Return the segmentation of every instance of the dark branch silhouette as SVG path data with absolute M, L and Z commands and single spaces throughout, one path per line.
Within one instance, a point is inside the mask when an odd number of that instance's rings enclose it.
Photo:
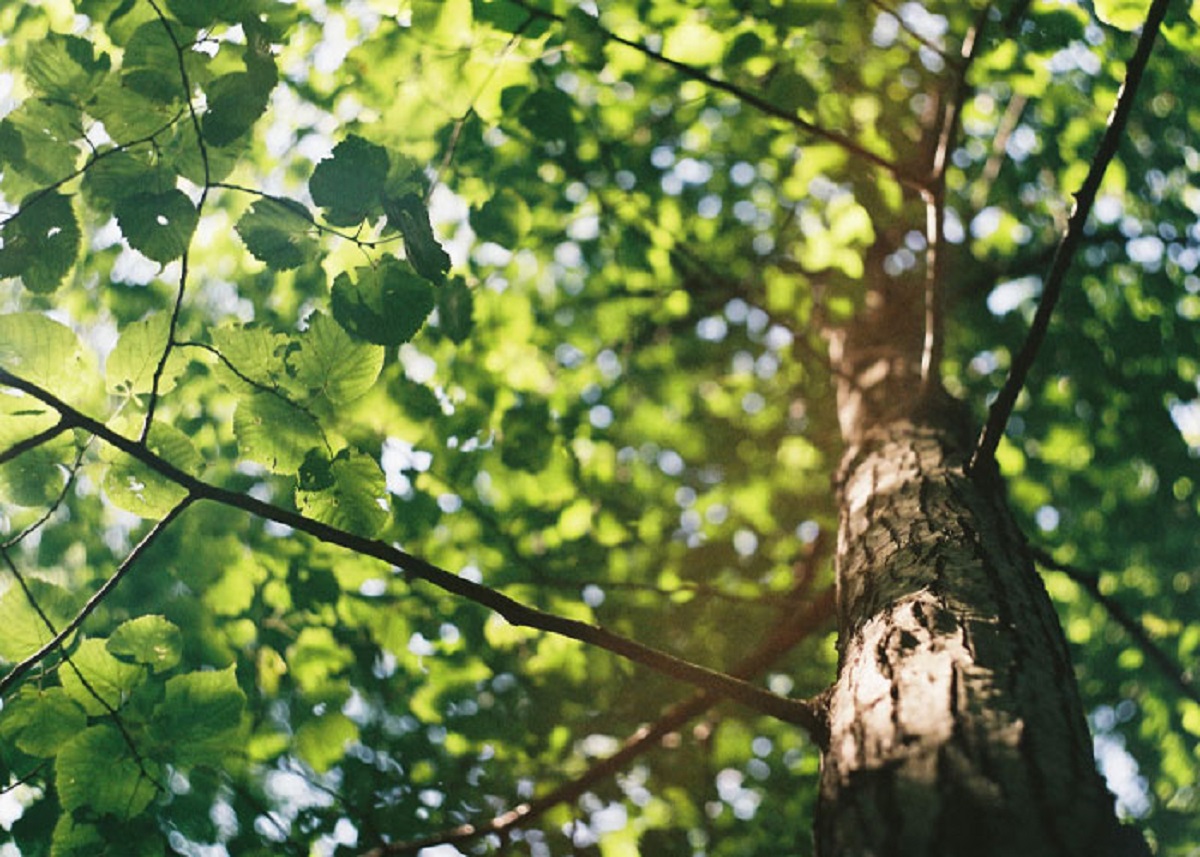
M 317 539 L 374 558 L 401 570 L 408 577 L 421 579 L 441 589 L 492 609 L 513 625 L 534 628 L 567 637 L 604 649 L 701 689 L 716 691 L 760 712 L 804 727 L 819 744 L 826 738 L 826 726 L 817 706 L 810 701 L 784 698 L 724 673 L 687 661 L 597 626 L 532 608 L 500 592 L 450 572 L 393 545 L 349 533 L 249 496 L 204 482 L 150 451 L 144 446 L 80 412 L 37 385 L 0 368 L 0 383 L 18 389 L 52 407 L 72 427 L 83 429 L 154 470 L 186 491 L 189 501 L 207 500 L 243 511 L 305 533 Z
M 521 804 L 484 822 L 465 824 L 418 839 L 381 845 L 366 852 L 362 857 L 381 857 L 416 853 L 422 849 L 444 844 L 460 843 L 491 834 L 502 834 L 525 825 L 557 806 L 575 801 L 591 788 L 627 767 L 631 762 L 653 749 L 663 738 L 720 702 L 723 695 L 713 691 L 698 691 L 691 696 L 668 707 L 655 721 L 640 728 L 626 739 L 619 750 L 589 767 L 587 771 L 536 799 Z M 761 673 L 812 633 L 833 614 L 835 593 L 830 588 L 798 614 L 782 618 L 776 628 L 756 650 L 731 671 L 732 675 L 748 679 Z
M 1083 588 L 1130 636 L 1138 647 L 1182 695 L 1200 704 L 1200 690 L 1187 679 L 1183 671 L 1149 635 L 1141 623 L 1130 615 L 1117 600 L 1100 589 L 1099 575 L 1056 560 L 1046 551 L 1034 547 L 1032 552 L 1036 561 L 1043 566 L 1064 573 Z
M 1043 295 L 1024 343 L 1013 361 L 1007 378 L 990 410 L 989 415 L 968 465 L 970 473 L 981 466 L 990 467 L 1005 427 L 1046 334 L 1052 313 L 1061 293 L 1063 281 L 1083 237 L 1083 231 L 1107 167 L 1116 153 L 1120 139 L 1136 99 L 1138 89 L 1170 0 L 1154 0 L 1149 10 L 1133 57 L 1129 60 L 1126 75 L 1100 145 L 1083 184 L 1076 195 L 1076 204 L 1068 222 L 1066 232 L 1057 249 L 1044 285 Z

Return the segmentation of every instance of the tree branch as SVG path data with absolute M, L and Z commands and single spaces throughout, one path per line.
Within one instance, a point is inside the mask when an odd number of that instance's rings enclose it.
M 1116 153 L 1120 139 L 1136 99 L 1137 91 L 1170 0 L 1153 0 L 1133 56 L 1128 63 L 1127 72 L 1102 140 L 1083 184 L 1076 196 L 1076 204 L 1068 222 L 1066 232 L 1056 252 L 1046 279 L 1042 298 L 1022 348 L 1013 361 L 1007 378 L 989 412 L 989 416 L 967 467 L 969 473 L 994 463 L 994 455 L 1015 403 L 1046 334 L 1052 313 L 1060 295 L 1065 276 L 1083 236 L 1084 227 L 1108 165 Z
M 16 458 L 25 452 L 32 450 L 52 440 L 60 434 L 67 430 L 68 426 L 61 419 L 56 424 L 16 443 L 0 454 L 0 466 Z
M 732 83 L 716 78 L 697 68 L 666 56 L 637 41 L 623 37 L 601 26 L 597 21 L 594 25 L 596 31 L 607 40 L 631 48 L 693 80 L 734 97 L 764 114 L 781 120 L 813 136 L 834 144 L 849 154 L 886 172 L 902 184 L 917 190 L 921 190 L 922 182 L 909 174 L 897 163 L 869 149 L 843 133 L 831 130 L 806 120 L 775 105 L 757 95 Z M 525 0 L 510 0 L 534 16 L 562 23 L 566 20 L 564 16 L 533 6 Z
M 1131 616 L 1117 600 L 1103 593 L 1100 588 L 1098 575 L 1056 560 L 1047 551 L 1033 547 L 1031 551 L 1038 564 L 1063 573 L 1086 590 L 1128 634 L 1142 651 L 1158 668 L 1183 696 L 1200 704 L 1200 689 L 1187 680 L 1179 666 L 1152 640 L 1142 624 Z
M 578 777 L 559 786 L 542 796 L 480 823 L 469 823 L 418 839 L 381 845 L 366 852 L 362 857 L 390 857 L 394 855 L 414 854 L 425 848 L 468 841 L 491 834 L 499 834 L 525 825 L 559 805 L 575 801 L 596 784 L 614 775 L 653 748 L 664 737 L 721 701 L 722 694 L 712 691 L 697 691 L 693 695 L 670 706 L 653 723 L 645 725 L 629 736 L 615 753 L 599 761 Z M 829 589 L 797 616 L 781 620 L 774 632 L 750 655 L 730 673 L 741 678 L 750 678 L 762 672 L 810 634 L 832 614 L 835 602 L 834 589 Z
M 207 483 L 151 452 L 145 446 L 118 433 L 80 412 L 40 387 L 0 368 L 0 383 L 24 392 L 55 409 L 68 425 L 86 430 L 188 491 L 188 501 L 207 500 L 240 510 L 305 533 L 317 539 L 381 561 L 441 589 L 491 609 L 513 625 L 534 628 L 594 645 L 699 688 L 718 692 L 760 712 L 803 727 L 820 743 L 826 735 L 826 727 L 817 707 L 807 701 L 781 697 L 732 676 L 690 662 L 622 636 L 604 628 L 532 608 L 493 589 L 454 574 L 385 542 L 358 536 L 246 495 Z
M 187 497 L 168 512 L 166 516 L 157 522 L 134 548 L 108 580 L 93 594 L 70 622 L 56 632 L 52 624 L 33 598 L 31 591 L 22 583 L 27 597 L 54 636 L 35 652 L 18 663 L 0 679 L 0 697 L 4 694 L 18 679 L 60 647 L 67 638 L 74 633 L 120 582 L 136 562 L 166 528 L 192 501 L 192 497 Z M 6 551 L 2 554 L 12 573 L 22 580 Z

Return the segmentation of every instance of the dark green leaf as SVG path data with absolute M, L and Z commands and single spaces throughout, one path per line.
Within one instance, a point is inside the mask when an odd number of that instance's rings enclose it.
M 543 470 L 548 464 L 553 450 L 554 436 L 551 416 L 547 403 L 538 401 L 522 403 L 506 411 L 501 420 L 501 459 L 506 466 L 533 473 Z
M 380 203 L 380 190 L 387 178 L 389 166 L 388 154 L 383 148 L 356 135 L 350 135 L 334 148 L 331 156 L 318 163 L 309 181 L 309 188 L 314 202 L 326 210 L 326 216 L 334 225 L 349 226 L 359 223 L 373 211 L 377 211 Z
M 574 141 L 576 133 L 575 122 L 571 107 L 571 100 L 559 90 L 536 90 L 524 101 L 518 112 L 518 120 L 544 143 Z
M 428 281 L 418 276 L 406 265 L 395 260 L 387 260 L 377 268 L 358 268 L 358 283 L 353 282 L 348 274 L 340 274 L 335 280 L 332 290 L 332 309 L 335 320 L 349 333 L 360 339 L 381 345 L 395 346 L 407 341 L 418 331 L 434 308 L 434 290 Z
M 399 230 L 404 237 L 406 257 L 418 274 L 434 283 L 441 283 L 451 264 L 451 260 L 433 233 L 427 208 L 416 194 L 407 194 L 399 198 L 384 198 L 383 204 L 390 226 Z
M 85 173 L 82 185 L 83 195 L 90 207 L 111 215 L 119 201 L 129 196 L 142 192 L 161 193 L 171 190 L 174 186 L 174 177 L 155 165 L 145 150 L 114 150 L 110 148 L 101 150 L 101 155 Z
M 52 98 L 81 102 L 95 88 L 111 66 L 108 56 L 102 53 L 96 58 L 92 42 L 76 36 L 51 33 L 45 39 L 34 45 L 26 61 L 26 73 L 32 86 L 42 94 Z
M 115 207 L 116 217 L 123 233 L 131 246 L 152 260 L 165 264 L 179 257 L 186 251 L 197 223 L 198 215 L 193 203 L 182 191 L 172 189 L 161 193 L 139 193 L 120 200 Z
M 300 204 L 289 200 L 269 199 L 259 199 L 239 220 L 235 228 L 252 255 L 275 270 L 285 270 L 297 267 L 313 259 L 319 246 L 312 233 L 314 228 L 307 209 Z
M 47 293 L 58 288 L 78 257 L 81 234 L 70 199 L 56 192 L 27 197 L 22 203 L 19 213 L 8 220 L 0 230 L 3 245 L 0 249 L 0 277 L 20 277 L 26 288 L 34 292 Z
M 216 79 L 206 90 L 208 97 L 208 109 L 203 118 L 202 132 L 207 142 L 218 147 L 226 145 L 246 134 L 266 110 L 271 90 L 275 82 L 273 77 L 245 72 L 235 72 Z
M 438 318 L 438 325 L 452 342 L 460 344 L 469 337 L 473 326 L 474 297 L 471 290 L 462 278 L 454 277 L 438 290 L 437 300 Z
M 501 190 L 484 203 L 480 208 L 472 210 L 470 217 L 471 226 L 480 240 L 493 242 L 510 249 L 515 249 L 532 226 L 532 217 L 527 204 L 516 192 L 506 188 Z

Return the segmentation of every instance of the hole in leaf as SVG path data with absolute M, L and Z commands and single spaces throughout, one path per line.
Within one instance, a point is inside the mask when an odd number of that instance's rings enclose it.
M 161 226 L 165 226 L 169 225 L 169 221 L 167 217 L 162 214 L 156 215 L 156 222 Z

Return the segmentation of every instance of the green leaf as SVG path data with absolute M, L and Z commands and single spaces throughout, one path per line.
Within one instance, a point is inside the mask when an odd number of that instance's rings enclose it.
M 182 636 L 179 627 L 161 615 L 145 615 L 126 621 L 117 627 L 107 641 L 106 646 L 109 653 L 121 659 L 149 666 L 156 673 L 171 669 L 179 663 L 182 652 Z
M 40 187 L 60 181 L 73 171 L 80 155 L 75 143 L 82 135 L 82 117 L 78 108 L 66 102 L 52 102 L 40 99 L 29 99 L 0 122 L 0 164 L 4 169 L 3 184 L 10 195 L 22 195 L 31 188 L 13 182 L 22 175 Z
M 86 809 L 97 814 L 115 816 L 122 819 L 132 818 L 144 810 L 156 794 L 156 787 L 143 771 L 143 766 L 151 776 L 157 776 L 157 766 L 145 758 L 139 763 L 116 728 L 105 723 L 85 729 L 62 749 L 55 766 L 55 785 L 62 807 L 69 811 Z
M 390 226 L 399 230 L 404 237 L 406 258 L 419 275 L 435 283 L 442 282 L 451 264 L 451 259 L 434 236 L 427 208 L 416 194 L 410 193 L 398 198 L 384 197 L 383 205 Z
M 154 376 L 167 344 L 170 332 L 170 316 L 160 313 L 124 326 L 117 342 L 106 363 L 106 389 L 112 394 L 129 397 L 151 393 Z M 188 359 L 176 348 L 168 356 L 159 380 L 158 393 L 163 394 L 174 389 L 177 379 L 187 369 Z
M 126 511 L 147 519 L 162 518 L 188 494 L 186 490 L 141 462 L 120 452 L 105 474 L 102 484 L 105 493 L 113 503 Z M 169 424 L 155 422 L 147 439 L 148 449 L 187 473 L 199 471 L 202 459 L 187 436 Z
M 693 19 L 684 21 L 672 28 L 666 33 L 663 45 L 663 54 L 673 60 L 696 66 L 710 65 L 719 61 L 725 50 L 725 40 L 719 32 L 701 21 Z
M 171 748 L 176 764 L 187 764 L 206 761 L 236 748 L 240 741 L 242 714 L 247 698 L 237 682 L 233 665 L 220 671 L 199 671 L 173 677 L 166 682 L 164 700 L 155 710 L 152 728 L 157 738 Z
M 295 750 L 298 756 L 318 773 L 326 773 L 345 756 L 346 747 L 358 739 L 359 733 L 357 725 L 341 712 L 333 712 L 303 723 L 297 731 L 295 738 Z
M 297 267 L 316 258 L 319 245 L 313 234 L 314 227 L 307 209 L 302 205 L 290 200 L 260 199 L 240 218 L 235 228 L 252 256 L 276 270 L 285 270 Z
M 493 242 L 509 249 L 516 249 L 532 226 L 532 217 L 528 206 L 520 195 L 508 188 L 504 188 L 488 200 L 479 208 L 472 211 L 470 217 L 471 226 L 480 240 Z
M 160 193 L 139 193 L 120 200 L 115 207 L 115 213 L 122 232 L 132 247 L 154 261 L 165 264 L 181 256 L 187 249 L 198 220 L 198 213 L 188 196 L 176 188 Z
M 457 344 L 464 342 L 470 335 L 473 325 L 474 296 L 471 290 L 462 278 L 454 277 L 438 290 L 437 304 L 438 312 L 438 325 L 450 340 Z
M 33 292 L 48 293 L 58 288 L 75 263 L 79 253 L 81 234 L 70 199 L 57 193 L 33 194 L 23 201 L 18 214 L 8 219 L 0 229 L 0 238 L 3 242 L 0 252 L 0 277 L 20 277 L 26 288 Z
M 21 751 L 38 757 L 53 757 L 61 746 L 87 727 L 87 716 L 83 709 L 67 695 L 61 687 L 37 688 L 26 686 L 12 699 L 6 703 L 3 716 L 0 720 L 0 732 L 6 739 L 13 740 Z
M 0 657 L 11 663 L 17 662 L 37 651 L 54 637 L 56 631 L 66 625 L 74 617 L 76 601 L 72 595 L 60 587 L 33 577 L 27 582 L 33 597 L 45 618 L 36 611 L 20 586 L 12 586 L 0 596 L 0 627 L 5 630 L 0 636 Z M 53 627 L 53 632 L 46 624 L 47 618 Z
M 419 276 L 407 265 L 397 260 L 389 259 L 376 268 L 363 267 L 357 270 L 358 282 L 353 282 L 348 274 L 342 273 L 336 278 L 332 288 L 331 304 L 334 318 L 341 327 L 356 338 L 381 345 L 394 346 L 410 340 L 424 323 L 434 307 L 434 289 L 427 280 Z
M 245 325 L 219 328 L 211 332 L 214 345 L 225 359 L 215 364 L 218 377 L 229 389 L 241 392 L 259 392 L 259 386 L 275 389 L 287 376 L 283 358 L 290 340 L 285 334 L 275 332 L 259 325 Z
M 571 100 L 566 94 L 556 90 L 539 90 L 532 93 L 521 105 L 516 118 L 543 143 L 573 143 L 577 134 Z
M 118 202 L 129 196 L 142 192 L 161 193 L 174 188 L 174 176 L 159 168 L 145 150 L 116 150 L 111 147 L 104 147 L 99 150 L 97 158 L 84 175 L 82 186 L 83 195 L 89 205 L 105 214 L 112 214 Z M 113 133 L 107 121 L 106 126 Z
M 260 463 L 275 473 L 296 473 L 310 450 L 324 448 L 324 439 L 319 426 L 311 415 L 277 395 L 263 393 L 241 399 L 234 416 L 234 432 L 237 439 L 239 453 L 243 458 Z
M 108 134 L 120 144 L 142 139 L 166 128 L 178 115 L 178 103 L 170 98 L 158 100 L 146 96 L 126 85 L 127 76 L 120 79 L 108 78 L 97 90 L 87 106 L 88 113 L 103 123 Z M 161 75 L 154 75 L 150 79 L 160 83 L 171 80 Z M 134 185 L 130 190 L 149 190 L 144 186 Z
M 335 225 L 350 226 L 358 224 L 371 213 L 379 209 L 380 193 L 388 174 L 389 163 L 387 150 L 356 135 L 350 135 L 333 149 L 331 156 L 318 163 L 309 181 L 309 189 L 314 202 L 326 210 L 326 218 Z
M 85 348 L 70 328 L 42 314 L 29 312 L 0 315 L 0 365 L 14 374 L 53 393 L 71 404 L 85 405 L 101 387 L 93 353 Z M 29 404 L 35 408 L 42 406 Z
M 145 669 L 138 665 L 124 663 L 108 652 L 104 640 L 91 638 L 83 640 L 71 656 L 71 666 L 64 667 L 59 674 L 63 688 L 70 697 L 82 706 L 89 715 L 101 716 L 121 707 L 135 687 L 139 686 L 145 675 Z
M 343 449 L 330 462 L 317 451 L 311 452 L 299 471 L 299 482 L 295 494 L 296 505 L 301 513 L 334 527 L 365 536 L 375 536 L 387 522 L 385 479 L 377 461 L 361 452 Z
M 235 72 L 216 79 L 206 90 L 208 98 L 208 109 L 203 118 L 202 133 L 207 141 L 218 147 L 228 144 L 247 133 L 266 111 L 271 90 L 276 82 L 273 77 L 245 72 Z
M 320 313 L 314 313 L 309 319 L 309 327 L 299 338 L 299 347 L 289 354 L 289 365 L 294 373 L 295 380 L 315 395 L 323 395 L 335 404 L 346 404 L 362 396 L 373 387 L 383 365 L 384 351 L 381 346 L 357 341 L 332 319 Z
M 597 19 L 578 6 L 569 10 L 564 20 L 564 30 L 571 43 L 571 54 L 582 67 L 598 70 L 604 67 L 606 60 L 604 53 L 606 41 L 604 34 L 599 29 Z
M 540 401 L 522 403 L 506 411 L 501 420 L 501 459 L 506 466 L 533 473 L 541 471 L 548 465 L 553 448 L 554 436 L 550 411 L 546 403 Z
M 81 101 L 95 88 L 112 66 L 106 53 L 95 56 L 92 42 L 76 36 L 51 33 L 33 46 L 26 61 L 25 71 L 31 85 L 43 94 L 51 98 Z
M 171 104 L 180 100 L 184 94 L 179 74 L 179 56 L 168 31 L 161 21 L 151 20 L 139 26 L 130 37 L 123 56 L 120 89 L 129 91 L 136 95 L 161 104 Z M 177 36 L 186 40 L 190 34 L 181 32 Z
M 1117 29 L 1129 32 L 1139 28 L 1146 20 L 1151 0 L 1095 0 L 1094 7 L 1098 18 L 1103 22 Z

